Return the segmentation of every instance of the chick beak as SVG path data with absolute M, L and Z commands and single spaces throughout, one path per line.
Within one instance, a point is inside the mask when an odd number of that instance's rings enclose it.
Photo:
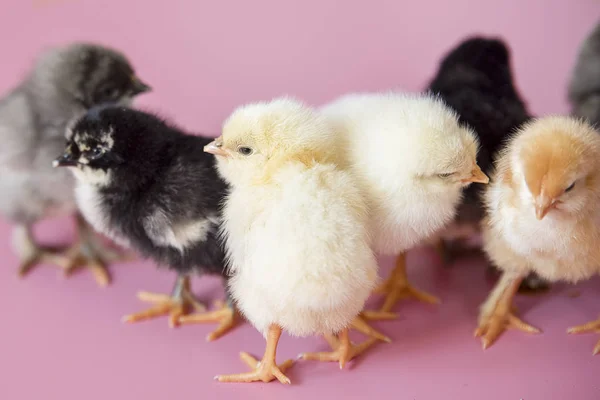
M 135 74 L 132 78 L 132 95 L 136 95 L 148 92 L 150 92 L 152 89 L 149 85 L 140 80 Z
M 73 154 L 65 153 L 63 155 L 58 158 L 54 160 L 52 164 L 54 168 L 59 167 L 72 167 L 77 165 L 77 162 L 72 155 Z
M 218 156 L 228 157 L 229 153 L 222 147 L 223 143 L 221 138 L 217 138 L 204 147 L 204 151 L 211 154 Z
M 471 177 L 466 179 L 462 180 L 463 183 L 480 183 L 485 184 L 489 183 L 489 177 L 484 173 L 483 172 L 477 164 L 474 164 L 473 168 L 471 172 Z
M 547 214 L 555 205 L 555 200 L 550 198 L 543 195 L 539 195 L 535 200 L 535 211 L 537 220 L 542 220 Z

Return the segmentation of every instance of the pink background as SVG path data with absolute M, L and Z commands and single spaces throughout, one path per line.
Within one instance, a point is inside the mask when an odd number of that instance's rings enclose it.
M 262 338 L 246 324 L 219 342 L 208 344 L 203 340 L 210 327 L 196 326 L 169 331 L 164 319 L 132 326 L 119 323 L 120 316 L 144 306 L 135 299 L 137 289 L 169 291 L 173 278 L 168 274 L 156 271 L 149 262 L 114 267 L 114 284 L 106 290 L 98 289 L 90 276 L 81 273 L 68 280 L 56 279 L 56 269 L 42 267 L 22 282 L 16 278 L 16 260 L 9 249 L 9 225 L 0 223 L 0 252 L 4 261 L 0 273 L 0 298 L 4 303 L 0 334 L 0 399 L 140 399 L 191 398 L 226 399 L 275 398 L 298 399 L 314 396 L 389 397 L 407 399 L 564 399 L 600 399 L 600 357 L 590 356 L 598 335 L 567 336 L 565 328 L 597 317 L 600 297 L 598 279 L 579 286 L 581 297 L 570 298 L 572 288 L 559 287 L 551 295 L 519 301 L 526 320 L 545 329 L 543 336 L 531 337 L 510 331 L 493 348 L 483 353 L 478 342 L 471 337 L 478 305 L 484 299 L 490 283 L 484 280 L 481 260 L 473 259 L 444 270 L 436 256 L 424 250 L 410 254 L 410 273 L 421 286 L 441 296 L 445 304 L 436 308 L 409 302 L 402 304 L 400 321 L 378 325 L 396 341 L 378 348 L 343 372 L 333 364 L 300 363 L 289 373 L 294 385 L 223 385 L 210 380 L 217 373 L 243 372 L 244 367 L 237 359 L 238 350 L 262 353 Z M 439 57 L 469 33 L 499 34 L 511 44 L 517 84 L 535 114 L 567 112 L 566 84 L 579 43 L 600 18 L 599 0 L 415 1 L 347 1 L 321 0 L 185 1 L 4 0 L 0 28 L 0 91 L 8 90 L 24 74 L 34 56 L 46 46 L 77 40 L 94 40 L 120 48 L 132 59 L 141 77 L 154 86 L 154 92 L 140 98 L 139 105 L 158 111 L 192 130 L 216 135 L 222 121 L 238 104 L 288 93 L 318 105 L 348 91 L 399 88 L 419 91 L 435 71 Z M 297 352 L 325 348 L 319 338 L 294 339 L 283 336 L 279 358 L 296 356 Z M 50 221 L 40 228 L 41 238 L 67 241 L 72 234 L 65 221 Z M 218 281 L 207 279 L 195 288 L 204 300 L 221 297 Z

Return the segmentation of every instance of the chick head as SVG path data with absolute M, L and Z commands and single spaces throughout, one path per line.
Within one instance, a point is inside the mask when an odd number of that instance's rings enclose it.
M 223 124 L 222 135 L 206 146 L 204 150 L 216 156 L 219 173 L 232 185 L 263 180 L 280 165 L 287 161 L 298 161 L 306 163 L 327 161 L 331 154 L 334 138 L 324 118 L 311 108 L 292 98 L 285 97 L 266 102 L 260 102 L 241 106 L 232 113 Z
M 53 49 L 45 53 L 36 64 L 34 75 L 36 79 L 55 88 L 79 103 L 87 109 L 104 103 L 121 104 L 125 105 L 130 103 L 133 97 L 151 90 L 150 86 L 139 79 L 128 59 L 121 53 L 113 49 L 89 43 L 76 43 L 65 47 Z
M 548 117 L 533 121 L 521 129 L 510 148 L 511 154 L 511 169 L 515 172 L 516 178 L 522 181 L 519 195 L 524 204 L 529 204 L 538 219 L 541 220 L 549 214 L 557 215 L 564 214 L 575 215 L 596 205 L 600 192 L 600 133 L 596 131 L 586 122 L 566 117 Z
M 67 141 L 64 153 L 53 162 L 53 167 L 69 167 L 79 181 L 83 183 L 101 187 L 110 185 L 116 182 L 128 184 L 143 185 L 148 177 L 155 173 L 160 167 L 161 147 L 162 139 L 160 134 L 165 135 L 169 132 L 160 132 L 160 128 L 164 126 L 163 122 L 152 115 L 124 107 L 110 106 L 103 106 L 93 108 L 75 122 L 67 131 Z
M 476 162 L 478 147 L 477 137 L 472 130 L 459 124 L 457 115 L 440 100 L 426 96 L 417 98 L 408 104 L 407 108 L 402 111 L 407 114 L 406 122 L 409 141 L 404 143 L 407 150 L 403 152 L 405 158 L 403 166 L 408 174 L 412 175 L 416 184 L 432 193 L 448 194 L 451 199 L 456 194 L 460 195 L 461 189 L 474 182 L 483 183 L 488 183 L 489 179 L 482 171 Z

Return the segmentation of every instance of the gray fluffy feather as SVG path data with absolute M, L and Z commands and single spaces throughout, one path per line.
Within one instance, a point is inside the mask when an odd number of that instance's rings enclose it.
M 569 100 L 572 106 L 572 114 L 576 116 L 588 119 L 591 123 L 600 126 L 600 22 L 592 31 L 583 42 L 580 47 L 575 67 L 572 73 L 569 89 Z
M 38 58 L 33 68 L 26 78 L 0 101 L 0 190 L 0 212 L 13 223 L 31 224 L 51 214 L 73 212 L 75 208 L 73 189 L 74 185 L 72 174 L 68 170 L 52 168 L 52 161 L 64 151 L 66 129 L 69 123 L 84 113 L 88 108 L 101 101 L 128 103 L 133 96 L 149 89 L 136 89 L 132 80 L 133 70 L 123 55 L 113 50 L 95 45 L 77 43 L 65 47 L 50 49 Z M 103 95 L 107 88 L 114 89 L 111 95 Z

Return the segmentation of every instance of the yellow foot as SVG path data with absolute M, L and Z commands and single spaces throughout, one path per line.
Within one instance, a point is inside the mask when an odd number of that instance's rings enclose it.
M 594 332 L 596 333 L 600 333 L 600 319 L 581 325 L 573 327 L 568 329 L 568 334 L 577 334 Z M 593 350 L 593 354 L 596 355 L 600 353 L 600 340 L 596 345 Z
M 377 339 L 371 338 L 357 345 L 353 344 L 348 337 L 348 329 L 346 329 L 339 334 L 339 339 L 332 335 L 326 335 L 324 336 L 334 351 L 330 352 L 304 353 L 299 355 L 298 359 L 321 361 L 338 361 L 340 369 L 343 369 L 346 363 L 364 352 L 377 342 Z
M 206 310 L 204 305 L 195 300 L 190 290 L 190 285 L 189 278 L 185 277 L 179 277 L 175 285 L 172 295 L 158 294 L 141 291 L 137 295 L 140 300 L 154 304 L 155 305 L 144 311 L 124 316 L 121 321 L 131 323 L 151 319 L 169 314 L 169 326 L 172 327 L 178 326 L 180 318 L 194 309 L 201 312 Z
M 385 300 L 383 305 L 380 310 L 383 312 L 390 312 L 398 301 L 402 299 L 411 297 L 419 301 L 430 304 L 438 304 L 441 302 L 438 298 L 423 291 L 416 289 L 405 280 L 400 280 L 393 276 L 381 285 L 381 286 L 376 289 L 376 293 L 380 293 L 385 294 Z
M 481 337 L 483 349 L 486 349 L 490 347 L 502 333 L 502 332 L 508 328 L 516 329 L 527 333 L 534 334 L 541 333 L 541 330 L 526 323 L 517 317 L 511 312 L 507 313 L 503 313 L 495 311 L 490 316 L 483 318 L 474 333 L 474 337 Z
M 293 360 L 288 360 L 278 366 L 274 361 L 264 359 L 260 362 L 256 359 L 247 353 L 243 352 L 239 354 L 243 362 L 247 364 L 254 371 L 246 373 L 227 375 L 221 375 L 215 376 L 215 380 L 222 382 L 254 382 L 256 381 L 269 382 L 277 378 L 282 384 L 290 384 L 291 382 L 289 378 L 283 373 L 293 365 Z
M 365 311 L 360 314 L 353 320 L 350 327 L 368 336 L 373 337 L 379 340 L 389 343 L 392 342 L 390 338 L 372 327 L 364 319 L 371 319 L 375 320 L 379 319 L 386 320 L 392 320 L 396 318 L 396 314 L 387 312 L 369 311 Z
M 207 341 L 212 341 L 222 336 L 235 326 L 236 318 L 236 311 L 230 306 L 223 302 L 217 302 L 217 310 L 209 312 L 187 315 L 179 317 L 179 323 L 182 325 L 186 324 L 203 323 L 217 322 L 219 325 L 214 331 L 207 335 Z

